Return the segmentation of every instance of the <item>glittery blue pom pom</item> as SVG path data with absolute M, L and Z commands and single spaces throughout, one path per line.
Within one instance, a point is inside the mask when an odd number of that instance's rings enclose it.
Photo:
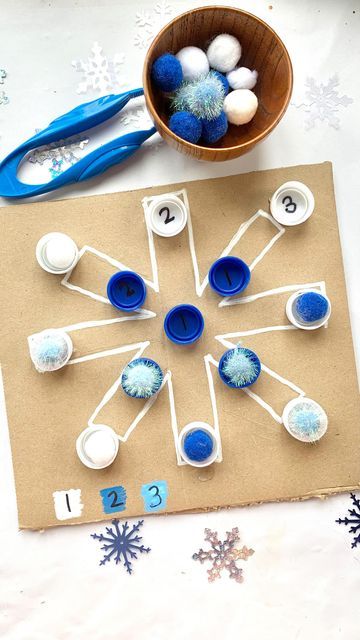
M 328 311 L 329 305 L 327 299 L 319 293 L 313 292 L 307 292 L 302 294 L 297 298 L 295 306 L 296 313 L 302 322 L 309 322 L 309 323 L 318 321 L 325 317 Z
M 224 383 L 231 387 L 238 388 L 243 388 L 255 383 L 261 372 L 261 364 L 257 355 L 249 349 L 238 346 L 225 352 L 221 358 L 219 364 L 219 374 Z
M 123 389 L 128 396 L 139 398 L 149 398 L 157 392 L 161 386 L 163 378 L 163 374 L 159 365 L 151 359 L 145 358 L 137 358 L 129 363 L 125 368 L 122 374 L 121 383 Z
M 220 139 L 226 134 L 228 127 L 228 121 L 223 110 L 220 115 L 216 118 L 211 120 L 202 120 L 202 138 L 206 143 L 211 144 L 216 142 Z
M 212 71 L 207 74 L 193 81 L 183 82 L 179 89 L 175 93 L 171 100 L 172 108 L 176 111 L 189 111 L 199 118 L 212 119 L 219 116 L 223 108 L 225 94 L 223 84 L 215 74 L 216 73 Z
M 221 82 L 223 86 L 224 90 L 224 94 L 225 96 L 229 93 L 230 87 L 229 83 L 225 75 L 217 71 L 213 71 L 214 76 L 216 76 Z
M 185 436 L 183 445 L 185 453 L 189 459 L 197 462 L 201 462 L 205 460 L 212 454 L 214 446 L 213 441 L 209 434 L 205 430 L 197 429 L 192 431 Z
M 196 144 L 200 138 L 202 131 L 202 126 L 200 120 L 190 112 L 184 111 L 180 111 L 175 113 L 170 117 L 168 125 L 171 131 L 181 138 L 189 142 Z
M 183 74 L 181 64 L 174 55 L 167 53 L 159 57 L 153 64 L 151 72 L 152 79 L 158 88 L 165 92 L 171 92 L 177 89 L 181 85 L 183 78 Z

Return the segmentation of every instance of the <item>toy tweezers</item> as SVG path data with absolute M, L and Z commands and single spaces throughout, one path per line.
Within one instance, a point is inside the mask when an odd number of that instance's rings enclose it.
M 125 134 L 101 146 L 88 154 L 49 182 L 42 184 L 27 184 L 20 181 L 17 177 L 17 170 L 25 155 L 30 151 L 41 146 L 62 140 L 90 129 L 104 122 L 123 109 L 130 99 L 143 95 L 143 88 L 138 88 L 121 94 L 104 96 L 90 102 L 82 104 L 52 121 L 47 128 L 38 133 L 23 143 L 9 154 L 0 164 L 0 195 L 7 198 L 25 198 L 39 195 L 76 182 L 81 182 L 105 172 L 108 168 L 124 161 L 138 150 L 144 141 L 153 135 L 156 131 L 155 127 L 145 130 L 137 131 Z

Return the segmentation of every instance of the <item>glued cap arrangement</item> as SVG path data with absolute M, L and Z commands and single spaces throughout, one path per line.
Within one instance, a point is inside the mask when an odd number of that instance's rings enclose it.
M 237 66 L 242 54 L 241 43 L 231 34 L 220 34 L 213 38 L 206 51 L 194 46 L 186 46 L 174 55 L 170 52 L 162 55 L 153 64 L 151 74 L 154 87 L 170 95 L 170 107 L 172 112 L 168 124 L 171 131 L 181 138 L 194 144 L 201 143 L 207 145 L 213 145 L 223 138 L 228 129 L 228 122 L 237 126 L 249 123 L 254 116 L 258 107 L 258 99 L 252 91 L 256 84 L 258 77 L 257 71 Z

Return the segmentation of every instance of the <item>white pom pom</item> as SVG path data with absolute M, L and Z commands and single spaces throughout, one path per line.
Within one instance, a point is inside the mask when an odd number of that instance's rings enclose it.
M 240 125 L 245 124 L 251 121 L 255 114 L 258 106 L 258 100 L 256 96 L 252 91 L 245 89 L 241 89 L 230 92 L 225 98 L 224 103 L 224 111 L 229 122 L 236 125 Z
M 76 245 L 69 237 L 64 234 L 59 234 L 55 237 L 51 238 L 46 245 L 45 250 L 45 255 L 48 263 L 50 264 L 52 268 L 61 270 L 69 268 L 74 263 L 77 253 Z
M 231 88 L 235 90 L 240 89 L 246 89 L 250 90 L 254 88 L 257 82 L 258 74 L 256 70 L 251 71 L 251 70 L 245 67 L 240 67 L 233 70 L 227 74 L 227 79 Z
M 193 46 L 187 46 L 180 50 L 176 55 L 176 57 L 179 61 L 182 68 L 184 80 L 189 81 L 197 79 L 199 76 L 206 75 L 209 71 L 209 63 L 205 52 L 200 48 Z
M 104 431 L 98 430 L 88 436 L 84 444 L 84 451 L 86 455 L 95 467 L 100 468 L 108 466 L 114 459 L 116 452 L 116 444 L 110 431 Z
M 227 34 L 220 34 L 210 44 L 207 50 L 207 56 L 210 66 L 214 69 L 223 73 L 229 72 L 234 69 L 241 56 L 241 46 L 238 40 L 234 36 Z

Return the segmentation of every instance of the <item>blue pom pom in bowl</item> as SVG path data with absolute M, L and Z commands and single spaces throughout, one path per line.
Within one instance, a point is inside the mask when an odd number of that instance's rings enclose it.
M 169 120 L 169 127 L 171 131 L 183 139 L 193 143 L 197 143 L 202 135 L 202 125 L 200 119 L 188 111 L 179 111 L 172 115 Z
M 177 89 L 181 85 L 183 78 L 183 74 L 181 64 L 175 56 L 169 53 L 165 53 L 155 60 L 152 66 L 151 72 L 151 76 L 154 83 L 159 89 L 165 92 L 171 92 Z

